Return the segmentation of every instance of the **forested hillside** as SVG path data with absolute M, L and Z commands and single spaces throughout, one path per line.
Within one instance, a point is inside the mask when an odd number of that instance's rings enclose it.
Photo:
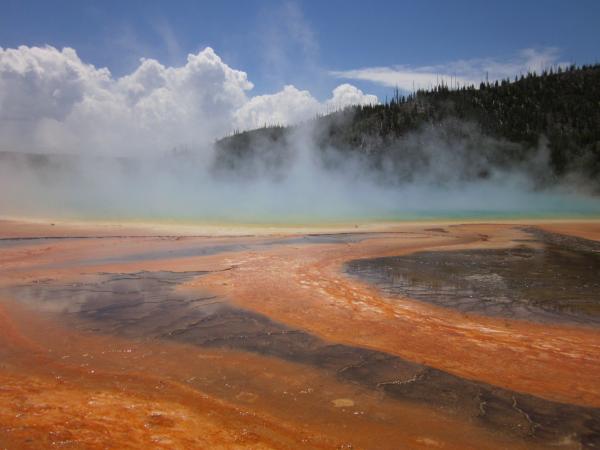
M 262 171 L 279 170 L 293 151 L 296 135 L 308 133 L 314 146 L 322 152 L 324 163 L 333 168 L 338 165 L 339 157 L 357 157 L 369 168 L 385 172 L 385 180 L 392 182 L 410 181 L 416 174 L 426 173 L 433 167 L 435 173 L 443 178 L 460 180 L 487 177 L 497 169 L 518 168 L 528 173 L 536 184 L 552 184 L 564 179 L 574 179 L 595 189 L 600 189 L 600 65 L 560 68 L 539 74 L 531 73 L 516 79 L 451 89 L 443 84 L 429 91 L 423 89 L 405 97 L 398 92 L 389 101 L 379 105 L 351 107 L 295 127 L 270 127 L 236 134 L 217 142 L 216 171 L 243 170 L 257 175 L 259 166 Z M 458 162 L 441 168 L 435 159 Z

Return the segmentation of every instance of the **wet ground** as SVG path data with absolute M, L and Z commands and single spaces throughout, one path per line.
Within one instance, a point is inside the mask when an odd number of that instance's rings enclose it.
M 585 449 L 600 446 L 600 409 L 558 403 L 459 377 L 382 352 L 325 341 L 301 329 L 291 329 L 262 315 L 235 307 L 225 299 L 206 292 L 181 288 L 182 283 L 204 276 L 207 272 L 142 271 L 134 273 L 99 273 L 81 277 L 78 282 L 66 284 L 53 280 L 40 280 L 36 283 L 8 288 L 7 293 L 36 309 L 56 314 L 68 327 L 90 332 L 114 335 L 136 340 L 170 340 L 207 348 L 222 348 L 255 353 L 310 366 L 329 373 L 345 383 L 354 383 L 395 401 L 425 405 L 475 423 L 493 432 L 540 444 L 557 445 L 564 442 L 581 444 Z
M 595 325 L 600 325 L 600 243 L 576 237 L 547 232 L 532 227 L 524 228 L 530 239 L 522 239 L 513 248 L 422 252 L 402 256 L 357 260 L 349 262 L 346 267 L 348 273 L 374 284 L 387 294 L 403 296 L 468 313 L 481 314 L 516 319 Z
M 242 236 L 226 239 L 208 236 L 177 236 L 173 235 L 149 236 L 144 238 L 157 240 L 171 244 L 162 249 L 141 250 L 120 255 L 113 255 L 106 257 L 87 257 L 83 260 L 76 261 L 77 265 L 88 265 L 115 264 L 177 258 L 187 258 L 208 256 L 217 254 L 247 251 L 259 251 L 280 245 L 329 244 L 346 244 L 355 243 L 368 238 L 390 236 L 398 233 L 374 232 L 346 232 L 344 233 L 317 233 L 288 237 L 260 237 L 252 235 Z M 0 250 L 13 248 L 21 246 L 46 245 L 54 243 L 101 240 L 119 240 L 126 241 L 133 238 L 128 236 L 51 236 L 49 237 L 20 237 L 0 238 Z M 59 267 L 53 263 L 53 267 Z M 204 241 L 199 243 L 198 239 Z M 210 241 L 220 241 L 215 243 Z
M 529 227 L 494 226 L 427 226 L 375 233 L 352 232 L 277 236 L 200 237 L 162 236 L 100 236 L 27 239 L 5 239 L 0 249 L 0 446 L 42 448 L 56 445 L 91 448 L 117 447 L 130 435 L 133 447 L 190 448 L 548 448 L 598 448 L 600 441 L 600 347 L 597 304 L 599 243 Z

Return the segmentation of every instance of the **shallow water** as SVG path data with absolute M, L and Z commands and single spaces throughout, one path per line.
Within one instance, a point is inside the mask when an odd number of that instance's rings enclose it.
M 533 228 L 526 228 L 531 238 L 522 241 L 515 248 L 420 252 L 403 256 L 356 260 L 348 263 L 346 269 L 348 273 L 374 284 L 387 294 L 403 296 L 445 307 L 456 309 L 462 312 L 528 320 L 600 325 L 600 244 L 594 241 L 546 232 Z
M 121 336 L 136 340 L 170 340 L 202 347 L 230 349 L 255 353 L 310 366 L 334 375 L 342 382 L 356 384 L 394 401 L 424 405 L 470 421 L 495 432 L 536 443 L 555 444 L 568 439 L 589 448 L 600 444 L 600 409 L 563 404 L 465 379 L 382 352 L 325 341 L 301 329 L 291 329 L 262 315 L 237 308 L 225 299 L 203 292 L 181 288 L 182 284 L 208 272 L 142 272 L 133 273 L 101 273 L 83 276 L 75 284 L 42 279 L 39 283 L 11 287 L 6 292 L 38 310 L 50 312 L 70 326 L 89 332 Z

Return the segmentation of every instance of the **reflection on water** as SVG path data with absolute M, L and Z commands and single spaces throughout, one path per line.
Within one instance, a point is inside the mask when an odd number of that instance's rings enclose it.
M 224 348 L 256 353 L 314 367 L 336 376 L 340 381 L 360 385 L 395 401 L 421 404 L 458 416 L 500 433 L 538 443 L 556 444 L 568 439 L 586 446 L 600 445 L 600 410 L 553 402 L 462 378 L 385 353 L 325 341 L 300 329 L 291 329 L 262 315 L 236 308 L 222 298 L 203 292 L 181 288 L 181 284 L 207 272 L 160 272 L 103 273 L 81 277 L 78 282 L 69 284 L 48 280 L 8 289 L 8 293 L 37 309 L 54 313 L 70 325 L 84 330 L 122 336 L 135 339 L 167 339 L 203 347 Z M 402 282 L 411 281 L 405 274 L 395 275 Z
M 469 313 L 480 313 L 489 315 L 532 320 L 566 321 L 576 323 L 600 324 L 600 251 L 596 242 L 528 229 L 536 239 L 531 242 L 522 242 L 517 248 L 427 252 L 423 252 L 402 256 L 353 261 L 347 264 L 347 272 L 373 283 L 390 295 L 400 295 Z

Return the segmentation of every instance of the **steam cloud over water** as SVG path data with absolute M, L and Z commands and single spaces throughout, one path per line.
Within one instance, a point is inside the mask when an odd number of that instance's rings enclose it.
M 320 102 L 309 93 L 288 85 L 276 94 L 249 97 L 252 84 L 245 73 L 228 67 L 210 47 L 189 57 L 183 67 L 166 67 L 154 60 L 142 60 L 135 72 L 117 79 L 106 69 L 98 69 L 81 61 L 73 49 L 19 47 L 0 51 L 0 216 L 18 215 L 107 219 L 171 219 L 275 222 L 437 217 L 458 215 L 565 214 L 600 214 L 600 202 L 579 189 L 575 180 L 560 186 L 544 187 L 532 181 L 530 173 L 547 169 L 543 142 L 536 157 L 516 168 L 493 160 L 494 148 L 504 144 L 484 136 L 471 124 L 451 123 L 417 130 L 396 142 L 398 152 L 376 168 L 369 164 L 368 155 L 355 154 L 342 148 L 322 148 L 313 116 L 355 104 L 376 103 L 377 99 L 346 83 L 335 88 L 330 99 Z M 214 140 L 236 129 L 249 129 L 268 124 L 299 124 L 276 144 L 257 137 L 248 144 L 253 157 L 225 156 Z M 486 172 L 486 179 L 477 179 L 477 173 Z
M 218 170 L 215 165 L 214 147 L 209 147 L 198 151 L 135 159 L 96 157 L 3 155 L 0 166 L 1 190 L 0 208 L 4 214 L 117 219 L 174 219 L 255 222 L 304 222 L 329 220 L 406 219 L 437 217 L 526 214 L 530 215 L 599 214 L 600 202 L 569 188 L 537 189 L 521 171 L 497 171 L 481 182 L 461 181 L 459 174 L 472 169 L 462 160 L 451 161 L 458 149 L 448 147 L 425 134 L 410 137 L 422 145 L 432 145 L 438 157 L 431 165 L 413 167 L 414 172 L 408 182 L 395 182 L 385 170 L 370 169 L 360 158 L 349 157 L 339 150 L 330 148 L 325 165 L 322 153 L 310 139 L 307 131 L 301 127 L 296 130 L 289 147 L 271 149 L 285 156 L 276 163 L 254 159 L 228 171 Z M 433 140 L 427 144 L 422 139 Z

